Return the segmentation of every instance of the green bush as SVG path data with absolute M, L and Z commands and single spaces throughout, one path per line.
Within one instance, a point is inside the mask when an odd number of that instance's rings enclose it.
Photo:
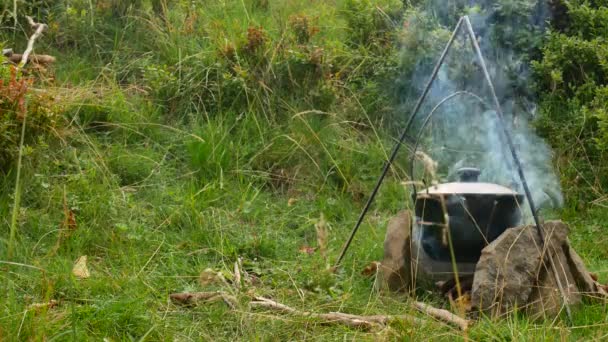
M 564 10 L 544 46 L 542 58 L 533 65 L 541 95 L 541 105 L 537 128 L 551 143 L 558 152 L 558 162 L 562 171 L 565 188 L 572 191 L 570 200 L 582 203 L 601 196 L 600 189 L 608 184 L 606 174 L 608 162 L 608 115 L 606 114 L 608 97 L 608 43 L 605 38 L 608 31 L 608 6 L 601 2 L 579 1 L 569 1 L 563 3 Z

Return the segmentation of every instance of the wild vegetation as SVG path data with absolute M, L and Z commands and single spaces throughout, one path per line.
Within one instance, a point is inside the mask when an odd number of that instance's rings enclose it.
M 548 27 L 515 19 L 535 9 L 535 0 L 480 1 L 475 7 L 468 1 L 449 1 L 439 12 L 433 1 L 363 0 L 312 1 L 236 0 L 210 1 L 155 0 L 58 1 L 2 2 L 0 46 L 22 52 L 31 33 L 25 15 L 49 25 L 48 31 L 36 43 L 35 52 L 56 56 L 54 65 L 18 69 L 4 62 L 0 67 L 0 279 L 6 294 L 0 301 L 0 337 L 9 340 L 77 340 L 354 339 L 465 339 L 463 333 L 430 320 L 424 327 L 399 324 L 377 333 L 324 324 L 312 318 L 274 315 L 248 310 L 244 301 L 234 311 L 220 302 L 187 309 L 167 302 L 169 293 L 220 289 L 224 284 L 208 280 L 209 269 L 222 273 L 229 283 L 236 260 L 255 280 L 245 289 L 306 310 L 399 314 L 409 312 L 405 296 L 378 296 L 370 279 L 360 275 L 366 264 L 381 257 L 386 221 L 408 204 L 406 148 L 392 170 L 341 269 L 332 273 L 330 267 L 366 200 L 424 79 L 460 14 L 491 11 L 497 15 L 495 42 L 511 42 L 531 69 L 530 78 L 511 80 L 512 96 L 539 99 L 537 110 L 529 118 L 555 151 L 554 162 L 564 190 L 565 206 L 549 214 L 572 225 L 571 242 L 604 284 L 608 281 L 608 242 L 605 237 L 608 176 L 608 42 L 608 6 L 602 1 L 548 1 L 553 14 Z M 561 321 L 533 322 L 518 314 L 498 323 L 483 319 L 467 333 L 470 339 L 602 339 L 608 335 L 607 306 L 592 303 L 575 312 L 573 325 Z M 74 261 L 86 254 L 89 278 L 73 274 Z M 436 296 L 420 294 L 434 304 L 449 306 Z

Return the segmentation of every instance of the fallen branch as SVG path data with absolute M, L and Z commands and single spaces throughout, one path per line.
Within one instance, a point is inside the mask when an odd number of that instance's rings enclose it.
M 417 325 L 423 325 L 427 323 L 425 320 L 413 316 L 407 315 L 378 315 L 362 316 L 343 313 L 339 313 L 341 316 L 355 318 L 373 322 L 384 325 L 394 322 L 398 321 L 407 322 Z M 335 312 L 331 312 L 330 314 L 335 314 Z
M 398 315 L 394 316 L 386 315 L 379 315 L 365 316 L 348 314 L 339 312 L 321 313 L 315 313 L 304 311 L 300 311 L 272 300 L 262 297 L 254 297 L 254 300 L 250 302 L 250 307 L 255 308 L 264 308 L 305 317 L 308 317 L 322 320 L 328 323 L 342 324 L 351 327 L 369 330 L 382 327 L 394 321 L 400 321 L 421 326 L 425 321 L 421 319 L 407 315 Z
M 28 57 L 29 62 L 41 65 L 45 65 L 53 63 L 56 61 L 55 57 L 48 55 L 43 55 L 33 54 Z M 23 54 L 15 54 L 14 53 L 7 55 L 5 53 L 5 57 L 11 62 L 15 64 L 17 64 L 21 62 L 23 58 Z
M 435 308 L 427 304 L 420 302 L 414 302 L 413 307 L 423 313 L 447 323 L 451 324 L 458 327 L 463 331 L 467 330 L 469 325 L 469 321 L 446 310 L 442 309 Z
M 35 40 L 41 36 L 44 30 L 48 27 L 46 24 L 34 22 L 30 16 L 26 16 L 28 22 L 35 30 L 34 34 L 29 38 L 27 47 L 25 51 L 21 57 L 21 60 L 18 67 L 23 67 L 28 61 L 29 56 L 33 49 L 34 44 Z
M 283 304 L 264 297 L 254 296 L 249 304 L 250 308 L 263 308 L 280 312 L 285 314 L 289 314 L 321 320 L 327 323 L 343 324 L 350 327 L 368 330 L 382 328 L 391 323 L 396 321 L 419 326 L 426 324 L 425 320 L 408 315 L 372 315 L 366 316 L 349 314 L 340 312 L 318 313 L 298 310 Z M 169 294 L 171 301 L 176 304 L 190 306 L 199 304 L 216 302 L 221 300 L 234 310 L 237 305 L 237 299 L 233 296 L 220 291 L 215 292 L 190 292 Z M 469 321 L 454 314 L 446 310 L 435 308 L 427 304 L 419 302 L 414 302 L 412 306 L 421 312 L 441 321 L 455 326 L 464 331 L 468 330 Z
M 279 311 L 286 313 L 298 313 L 298 311 L 295 309 L 285 305 L 263 297 L 254 297 L 252 302 L 250 302 L 250 307 L 264 307 Z M 300 312 L 302 314 L 309 315 L 309 312 Z

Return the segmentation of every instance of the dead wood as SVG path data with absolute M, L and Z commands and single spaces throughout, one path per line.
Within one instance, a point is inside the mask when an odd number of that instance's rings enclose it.
M 255 308 L 264 308 L 290 314 L 322 320 L 326 323 L 342 324 L 350 327 L 368 330 L 381 328 L 394 321 L 400 321 L 422 326 L 426 322 L 421 319 L 407 315 L 375 315 L 367 316 L 348 314 L 339 312 L 321 313 L 315 313 L 297 310 L 293 308 L 264 297 L 255 297 L 250 303 L 250 307 Z
M 27 20 L 31 27 L 35 29 L 34 34 L 29 38 L 27 47 L 21 58 L 19 65 L 21 67 L 28 62 L 28 58 L 33 49 L 34 44 L 37 38 L 41 36 L 44 30 L 48 27 L 46 24 L 34 22 L 30 16 L 26 16 Z
M 56 58 L 52 56 L 48 55 L 44 55 L 32 54 L 28 57 L 28 61 L 35 64 L 44 65 L 50 64 L 55 62 Z M 15 54 L 13 53 L 8 56 L 4 56 L 11 62 L 15 64 L 17 64 L 21 62 L 23 58 L 23 54 Z
M 23 54 L 14 54 L 12 49 L 2 49 L 2 55 L 10 62 L 17 65 L 21 68 L 22 67 L 29 62 L 42 66 L 50 64 L 55 62 L 55 57 L 48 55 L 43 55 L 31 54 L 35 42 L 47 28 L 47 24 L 35 23 L 31 17 L 27 16 L 27 20 L 31 27 L 35 29 L 34 34 L 29 38 L 27 47 Z
M 447 323 L 451 324 L 459 328 L 463 331 L 467 330 L 470 322 L 469 321 L 446 310 L 436 308 L 424 303 L 420 302 L 414 302 L 413 305 L 416 309 L 423 313 Z
M 426 324 L 425 320 L 408 315 L 357 315 L 339 312 L 319 313 L 298 310 L 286 305 L 264 297 L 257 296 L 253 296 L 249 304 L 250 308 L 262 308 L 280 312 L 281 313 L 317 319 L 329 324 L 342 324 L 354 328 L 358 328 L 368 330 L 383 328 L 392 322 L 401 322 L 413 325 L 420 326 Z M 169 296 L 173 303 L 188 306 L 193 306 L 199 304 L 216 302 L 222 300 L 233 309 L 237 307 L 237 299 L 233 296 L 220 291 L 214 292 L 196 292 L 174 293 Z M 419 311 L 443 322 L 457 327 L 464 331 L 468 330 L 469 321 L 446 310 L 435 308 L 429 305 L 419 302 L 414 302 L 413 305 Z
M 376 315 L 362 316 L 343 313 L 337 313 L 344 317 L 348 317 L 360 319 L 373 322 L 384 325 L 391 323 L 389 322 L 394 322 L 399 321 L 412 323 L 416 325 L 423 325 L 427 323 L 425 320 L 413 316 L 407 315 Z M 333 314 L 336 312 L 332 312 L 329 314 Z
M 254 301 L 250 302 L 250 308 L 264 308 L 305 317 L 320 319 L 328 323 L 333 323 L 342 324 L 356 328 L 362 328 L 368 330 L 379 327 L 381 325 L 375 322 L 368 321 L 352 315 L 346 316 L 339 313 L 319 314 L 304 311 L 300 311 L 280 303 L 261 297 L 256 297 Z

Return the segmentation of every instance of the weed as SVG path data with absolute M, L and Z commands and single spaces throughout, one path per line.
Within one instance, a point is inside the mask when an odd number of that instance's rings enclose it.
M 289 18 L 290 25 L 296 38 L 296 41 L 300 44 L 305 44 L 309 43 L 312 37 L 319 32 L 319 28 L 316 26 L 311 26 L 310 20 L 308 16 L 301 14 L 297 15 L 294 15 Z
M 246 41 L 244 45 L 244 52 L 253 55 L 265 47 L 265 43 L 267 42 L 267 37 L 265 32 L 262 27 L 248 27 L 247 32 Z

